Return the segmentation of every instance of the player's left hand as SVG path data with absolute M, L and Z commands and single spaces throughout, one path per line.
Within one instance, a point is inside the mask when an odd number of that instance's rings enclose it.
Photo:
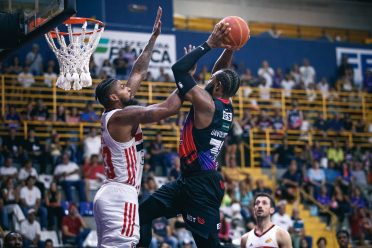
M 196 46 L 194 46 L 190 44 L 189 45 L 188 47 L 184 47 L 184 51 L 185 55 L 189 53 L 196 48 L 194 47 Z M 195 72 L 196 72 L 197 64 L 195 64 L 189 72 L 191 76 L 194 76 Z
M 162 9 L 159 5 L 157 12 L 157 14 L 155 22 L 153 27 L 152 34 L 153 36 L 158 37 L 158 36 L 161 32 L 161 19 L 162 13 Z

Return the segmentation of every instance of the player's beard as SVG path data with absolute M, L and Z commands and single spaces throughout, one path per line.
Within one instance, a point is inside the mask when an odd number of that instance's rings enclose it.
M 212 82 L 208 83 L 205 87 L 205 90 L 212 96 L 213 96 L 214 84 Z

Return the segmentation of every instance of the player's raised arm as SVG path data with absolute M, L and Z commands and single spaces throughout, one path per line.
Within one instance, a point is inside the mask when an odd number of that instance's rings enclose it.
M 210 94 L 202 88 L 196 86 L 196 82 L 189 72 L 190 72 L 200 58 L 213 48 L 230 48 L 229 46 L 223 43 L 223 38 L 230 33 L 229 25 L 225 23 L 218 23 L 209 37 L 207 41 L 190 52 L 177 61 L 172 67 L 172 69 L 181 98 L 191 101 L 195 110 L 195 126 L 198 128 L 203 128 L 209 125 L 213 117 L 215 109 L 213 100 Z
M 143 81 L 146 76 L 150 60 L 152 55 L 152 51 L 157 38 L 161 32 L 161 23 L 162 9 L 159 5 L 156 18 L 151 36 L 147 44 L 142 52 L 134 63 L 133 67 L 128 79 L 127 87 L 131 88 L 131 97 L 134 97 L 140 85 L 141 81 Z
M 224 49 L 224 51 L 223 52 L 214 65 L 213 69 L 212 70 L 212 74 L 218 71 L 219 70 L 229 68 L 231 64 L 232 60 L 232 56 L 234 52 L 232 49 Z
M 122 110 L 117 114 L 112 117 L 114 121 L 122 124 L 123 125 L 128 125 L 129 122 L 133 126 L 137 126 L 138 124 L 142 124 L 156 122 L 173 115 L 177 113 L 181 107 L 182 103 L 177 91 L 175 91 L 163 102 L 156 104 L 150 105 L 146 107 L 140 106 L 129 106 Z

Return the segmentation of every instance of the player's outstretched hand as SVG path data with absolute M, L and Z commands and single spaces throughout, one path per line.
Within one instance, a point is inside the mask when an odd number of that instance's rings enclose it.
M 161 32 L 161 19 L 162 13 L 162 9 L 159 5 L 157 12 L 157 14 L 155 22 L 153 28 L 152 35 L 156 37 L 158 37 L 158 36 Z
M 196 48 L 194 47 L 196 46 L 194 46 L 190 44 L 189 45 L 188 47 L 184 47 L 184 51 L 185 55 L 189 53 Z M 192 77 L 195 74 L 197 66 L 197 64 L 195 64 L 189 72 Z
M 231 46 L 224 43 L 224 39 L 228 36 L 231 30 L 229 23 L 220 22 L 215 25 L 214 29 L 209 37 L 207 41 L 207 44 L 212 48 L 224 48 L 231 49 Z

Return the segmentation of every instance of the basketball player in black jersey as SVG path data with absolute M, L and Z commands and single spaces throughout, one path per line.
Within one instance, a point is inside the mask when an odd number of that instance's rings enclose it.
M 193 104 L 185 122 L 180 143 L 181 177 L 176 180 L 163 186 L 141 204 L 139 209 L 140 219 L 140 247 L 148 247 L 151 240 L 151 226 L 152 220 L 161 216 L 174 217 L 178 214 L 182 214 L 187 227 L 192 233 L 197 246 L 202 248 L 219 247 L 218 231 L 220 227 L 219 218 L 219 209 L 224 193 L 224 183 L 221 175 L 217 170 L 217 158 L 223 146 L 224 140 L 231 126 L 233 119 L 233 108 L 231 104 L 230 97 L 234 96 L 240 85 L 240 80 L 236 72 L 228 69 L 232 58 L 233 50 L 225 49 L 213 67 L 213 74 L 205 90 L 197 86 L 195 81 L 190 72 L 200 58 L 214 48 L 230 48 L 222 42 L 230 31 L 229 25 L 225 23 L 218 23 L 207 41 L 187 54 L 174 64 L 172 68 L 181 99 L 188 100 Z

